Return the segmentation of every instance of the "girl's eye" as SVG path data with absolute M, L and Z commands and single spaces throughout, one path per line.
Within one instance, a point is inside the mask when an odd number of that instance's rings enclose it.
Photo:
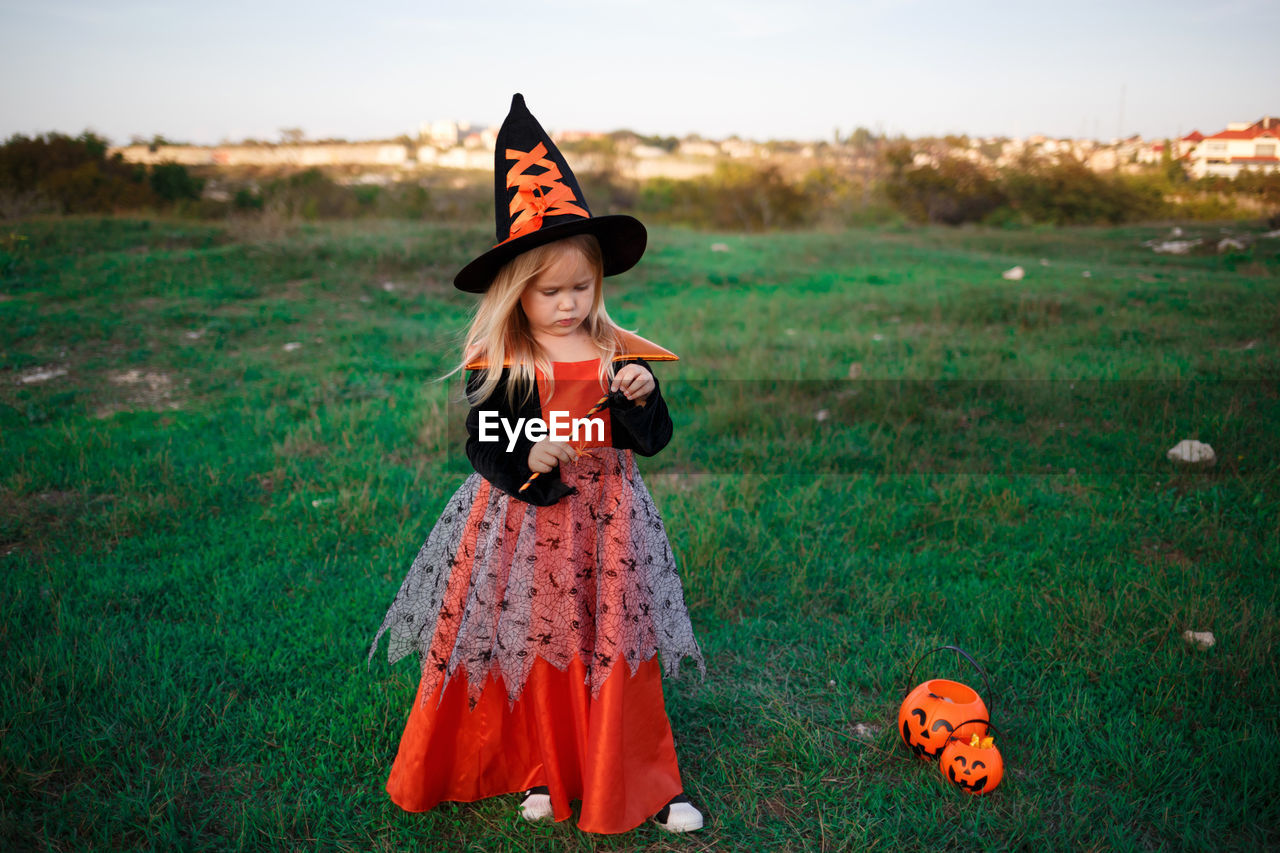
M 580 284 L 575 287 L 575 290 L 584 291 L 588 289 L 589 285 L 585 284 Z

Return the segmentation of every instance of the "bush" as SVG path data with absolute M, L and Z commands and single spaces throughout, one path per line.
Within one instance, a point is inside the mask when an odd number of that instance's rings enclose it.
M 394 184 L 379 193 L 376 214 L 384 216 L 408 219 L 429 219 L 431 214 L 432 193 L 424 186 L 418 183 Z
M 705 227 L 750 231 L 804 224 L 813 219 L 814 211 L 803 189 L 787 181 L 776 166 L 732 162 L 719 163 L 711 175 L 690 180 L 651 179 L 641 186 L 636 202 L 637 210 L 656 220 Z
M 352 189 L 337 184 L 316 167 L 310 169 L 271 181 L 263 189 L 265 204 L 285 218 L 292 219 L 351 218 L 359 213 L 361 206 Z
M 234 208 L 239 211 L 245 211 L 262 210 L 264 206 L 264 200 L 262 195 L 246 187 L 241 187 L 235 194 L 233 201 Z
M 1164 196 L 1170 189 L 1167 174 L 1129 176 L 1094 172 L 1078 160 L 1064 155 L 1052 161 L 1029 157 L 994 174 L 981 165 L 965 159 L 946 157 L 935 163 L 913 165 L 910 145 L 901 143 L 886 150 L 885 161 L 890 174 L 885 183 L 886 194 L 903 213 L 914 221 L 955 225 L 969 221 L 1007 227 L 1040 222 L 1055 225 L 1119 223 L 1163 217 L 1172 211 Z
M 281 175 L 271 179 L 241 187 L 234 192 L 230 204 L 235 213 L 268 215 L 279 222 L 372 217 L 460 222 L 492 221 L 492 183 L 476 174 L 440 170 L 414 181 L 390 181 L 384 184 L 340 184 L 319 169 L 313 168 L 304 171 Z
M 805 219 L 810 223 L 838 227 L 851 227 L 875 225 L 901 220 L 902 215 L 885 196 L 882 185 L 874 183 L 869 175 L 829 165 L 824 165 L 809 170 L 800 180 L 799 187 L 805 198 L 809 211 Z
M 885 185 L 886 195 L 907 217 L 917 222 L 938 223 L 953 225 L 980 221 L 1002 206 L 1006 200 L 1003 190 L 980 166 L 968 160 L 947 157 L 935 164 L 908 166 L 898 151 L 891 151 L 888 158 L 892 172 Z
M 1158 217 L 1166 211 L 1161 189 L 1157 182 L 1100 174 L 1071 157 L 1061 157 L 1055 161 L 1025 161 L 1017 167 L 1004 170 L 1001 176 L 1001 186 L 1010 207 L 1032 221 L 1059 225 L 1072 224 L 1118 223 Z
M 46 200 L 58 213 L 104 212 L 120 208 L 136 208 L 154 204 L 157 199 L 148 182 L 145 166 L 126 163 L 119 154 L 107 158 L 107 140 L 87 131 L 75 138 L 55 132 L 36 136 L 13 135 L 0 148 L 0 188 L 9 198 L 38 197 Z
M 1168 201 L 1171 206 L 1172 215 L 1177 218 L 1207 221 L 1220 221 L 1241 217 L 1241 212 L 1232 195 L 1220 192 L 1191 192 L 1183 191 L 1169 196 Z
M 201 197 L 204 181 L 193 177 L 184 165 L 176 163 L 161 163 L 153 167 L 149 181 L 152 191 L 161 199 L 170 203 L 182 200 L 197 200 Z
M 1280 172 L 1256 172 L 1245 168 L 1238 176 L 1233 183 L 1233 191 L 1255 199 L 1270 209 L 1280 208 Z

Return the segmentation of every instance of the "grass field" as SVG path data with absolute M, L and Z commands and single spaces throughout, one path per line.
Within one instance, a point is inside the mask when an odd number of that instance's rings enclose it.
M 672 448 L 641 466 L 667 522 L 709 674 L 668 683 L 667 701 L 689 794 L 710 816 L 706 830 L 682 839 L 648 826 L 620 837 L 585 836 L 572 825 L 524 826 L 514 796 L 408 816 L 390 804 L 382 788 L 417 684 L 414 664 L 364 663 L 369 640 L 439 509 L 469 469 L 457 441 L 457 385 L 435 381 L 454 365 L 471 297 L 451 288 L 452 273 L 487 243 L 484 230 L 393 222 L 298 227 L 278 237 L 195 223 L 106 218 L 26 221 L 0 228 L 0 639 L 8 685 L 0 702 L 0 847 L 7 849 L 303 850 L 758 849 L 1257 849 L 1280 846 L 1280 671 L 1280 381 L 1280 240 L 1256 235 L 1246 249 L 1217 253 L 1218 228 L 1196 225 L 1209 251 L 1173 257 L 1142 245 L 1169 227 L 1064 230 L 879 230 L 739 236 L 656 229 L 642 265 L 605 287 L 613 317 L 683 356 L 658 370 L 677 425 Z M 992 673 L 1006 780 L 987 798 L 961 795 L 901 746 L 894 725 L 914 659 L 949 642 L 971 651 Z M 1163 454 L 1183 437 L 1211 443 L 1219 462 L 1207 470 L 1180 470 Z M 920 673 L 978 681 L 950 655 L 932 655 Z M 1217 644 L 1204 651 L 1182 640 L 1184 630 L 1213 631 Z M 1027 271 L 1019 283 L 1000 276 L 1015 264 Z

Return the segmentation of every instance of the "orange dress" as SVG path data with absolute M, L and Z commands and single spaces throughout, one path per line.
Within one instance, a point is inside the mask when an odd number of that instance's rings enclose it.
M 612 448 L 608 409 L 594 416 L 603 420 L 603 434 L 580 432 L 576 444 L 592 453 L 560 468 L 561 480 L 579 490 L 549 507 L 536 507 L 513 498 L 474 473 L 452 497 L 413 564 L 374 641 L 390 630 L 390 660 L 417 651 L 422 659 L 422 676 L 386 787 L 393 801 L 406 811 L 426 811 L 445 800 L 467 802 L 547 785 L 556 821 L 571 817 L 570 800 L 582 800 L 578 827 L 587 832 L 619 833 L 636 827 L 683 790 L 662 692 L 662 672 L 674 673 L 685 655 L 704 665 L 690 626 L 679 578 L 664 527 L 630 452 Z M 542 400 L 544 421 L 556 410 L 581 418 L 599 398 L 598 361 L 555 363 L 554 397 Z

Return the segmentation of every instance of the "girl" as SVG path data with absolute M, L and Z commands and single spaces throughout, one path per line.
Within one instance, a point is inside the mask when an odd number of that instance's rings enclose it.
M 651 816 L 672 832 L 699 829 L 703 818 L 684 795 L 660 684 L 663 673 L 674 675 L 685 655 L 706 671 L 690 625 L 675 564 L 661 519 L 632 457 L 658 453 L 671 439 L 671 420 L 649 361 L 676 360 L 670 352 L 614 325 L 603 306 L 602 277 L 630 269 L 643 253 L 647 232 L 630 216 L 591 217 L 575 177 L 518 94 L 498 136 L 495 156 L 497 245 L 466 266 L 454 280 L 459 289 L 483 294 L 466 339 L 468 456 L 476 471 L 450 499 L 403 582 L 373 642 L 390 631 L 389 661 L 417 651 L 423 674 L 386 787 L 394 802 L 406 811 L 426 811 L 442 800 L 467 801 L 524 790 L 522 813 L 527 820 L 567 819 L 572 799 L 581 799 L 580 829 L 612 834 L 630 830 Z M 559 424 L 577 420 L 578 435 L 546 434 Z

